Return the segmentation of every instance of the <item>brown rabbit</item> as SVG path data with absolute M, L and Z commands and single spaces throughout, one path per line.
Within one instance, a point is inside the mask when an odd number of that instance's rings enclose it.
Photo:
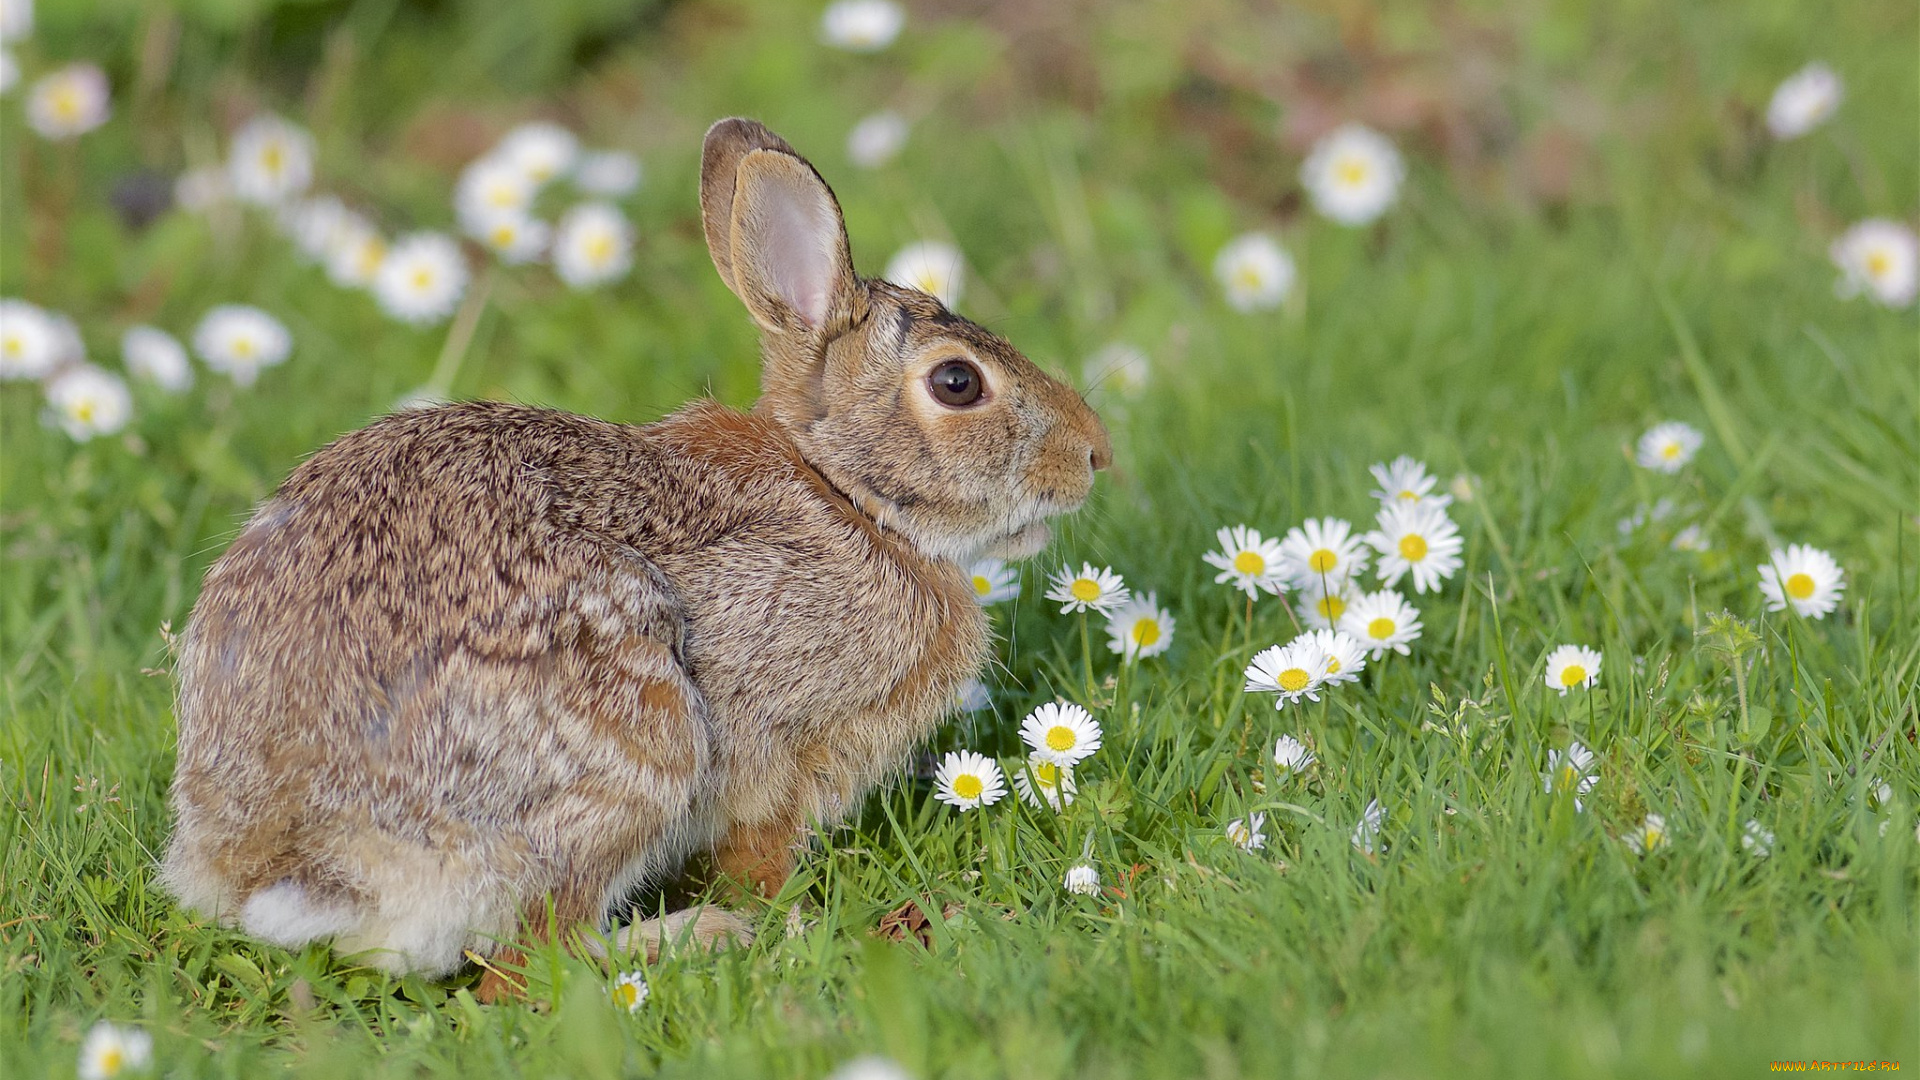
M 599 927 L 633 887 L 706 850 L 722 873 L 771 895 L 790 873 L 803 826 L 836 821 L 930 732 L 988 653 L 987 628 L 958 563 L 985 553 L 1024 558 L 1047 543 L 1046 519 L 1079 507 L 1111 455 L 1106 431 L 1082 400 L 999 338 L 919 292 L 855 275 L 837 202 L 814 168 L 761 124 L 730 118 L 707 133 L 699 194 L 712 261 L 762 330 L 763 394 L 750 414 L 702 400 L 643 428 L 503 403 L 470 403 L 392 415 L 334 442 L 297 468 L 209 572 L 180 647 L 175 829 L 163 878 L 184 903 L 285 947 L 323 939 L 395 972 L 450 973 L 468 951 L 513 959 L 503 940 Z M 711 907 L 628 929 L 619 941 L 657 946 L 662 933 L 747 936 L 738 918 Z M 490 997 L 510 988 L 491 971 L 481 990 Z

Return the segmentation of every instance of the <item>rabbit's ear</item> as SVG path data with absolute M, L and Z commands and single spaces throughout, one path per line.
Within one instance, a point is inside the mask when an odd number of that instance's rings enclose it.
M 824 327 L 838 307 L 846 305 L 856 287 L 842 217 L 832 193 L 812 167 L 776 135 L 757 123 L 735 119 L 719 122 L 708 134 L 703 156 L 701 195 L 703 217 L 710 253 L 722 277 L 764 328 L 803 333 Z

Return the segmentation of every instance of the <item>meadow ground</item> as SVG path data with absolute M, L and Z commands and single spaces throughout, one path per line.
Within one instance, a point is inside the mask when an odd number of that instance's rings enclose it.
M 1913 312 L 1835 296 L 1828 242 L 1859 218 L 1913 219 L 1920 176 L 1911 4 L 1534 4 L 1242 12 L 1238 4 L 914 5 L 898 42 L 867 55 L 820 44 L 815 4 L 687 2 L 651 6 L 364 3 L 186 5 L 184 14 L 43 4 L 32 37 L 9 44 L 29 80 L 67 59 L 98 61 L 113 85 L 113 118 L 79 140 L 44 141 L 22 122 L 25 82 L 0 99 L 0 293 L 71 314 L 97 363 L 117 369 L 120 330 L 147 321 L 184 336 L 214 303 L 256 303 L 290 327 L 293 355 L 247 388 L 203 367 L 182 395 L 137 383 L 126 431 L 80 443 L 39 419 L 47 404 L 32 381 L 0 383 L 0 1077 L 72 1076 L 81 1039 L 102 1018 L 144 1028 L 165 1076 L 822 1076 L 857 1054 L 884 1054 L 916 1077 L 1754 1075 L 1783 1060 L 1919 1062 L 1920 355 Z M 752 329 L 707 262 L 694 205 L 695 159 L 706 122 L 756 114 L 808 152 L 840 193 L 861 270 L 917 238 L 957 242 L 970 272 L 961 307 L 1070 379 L 1106 344 L 1129 341 L 1150 358 L 1144 386 L 1093 385 L 1119 463 L 993 619 L 1001 638 L 989 709 L 957 719 L 934 743 L 1017 759 L 1019 719 L 1056 696 L 1089 706 L 1106 736 L 1062 814 L 1009 800 L 962 814 L 906 778 L 820 838 L 746 950 L 671 957 L 647 971 L 652 995 L 632 1014 L 608 1003 L 609 973 L 551 950 L 534 958 L 529 1006 L 479 1007 L 465 978 L 434 984 L 259 945 L 181 912 L 154 884 L 175 742 L 162 626 L 183 624 L 205 567 L 294 462 L 422 386 L 647 421 L 704 392 L 744 406 L 756 387 Z M 633 272 L 592 290 L 479 258 L 464 318 L 414 329 L 300 259 L 263 213 L 230 205 L 133 221 L 160 178 L 225 154 L 227 131 L 266 108 L 314 132 L 318 190 L 337 192 L 391 231 L 452 227 L 452 178 L 514 122 L 539 114 L 644 161 L 646 182 L 619 203 L 638 230 Z M 1424 635 L 1313 704 L 1241 691 L 1250 656 L 1295 634 L 1280 600 L 1245 606 L 1201 559 L 1218 527 L 1244 522 L 1273 535 L 1323 515 L 1370 525 L 1369 464 L 1412 453 L 1454 490 L 1465 566 L 1420 606 Z M 1387 130 L 1410 163 L 1401 198 L 1373 225 L 1348 229 L 1312 212 L 1295 178 L 1307 141 L 1349 115 Z M 1126 667 L 1042 596 L 1049 570 L 1109 564 L 1177 620 L 1171 650 Z M 1792 542 L 1829 550 L 1847 571 L 1839 608 L 1821 620 L 1765 610 L 1756 566 Z M 1245 229 L 1271 230 L 1299 265 L 1277 309 L 1235 311 L 1211 276 L 1215 252 Z M 1760 120 L 1776 82 L 1816 58 L 1846 80 L 1839 114 L 1803 139 L 1772 140 Z M 848 161 L 846 132 L 880 103 L 914 121 L 903 151 L 878 169 Z M 1706 435 L 1697 457 L 1671 476 L 1633 464 L 1633 441 L 1669 418 Z M 1597 780 L 1581 801 L 1543 790 L 1548 755 L 1577 739 L 1595 751 Z M 1544 684 L 1546 654 L 1566 642 L 1601 650 L 1599 684 L 1561 697 Z M 905 902 L 928 910 L 927 946 L 874 933 Z M 1279 734 L 1306 740 L 1318 763 L 1287 778 L 1270 761 Z M 1621 839 L 1659 813 L 1670 843 L 1643 858 Z M 1264 812 L 1266 847 L 1240 850 L 1225 825 Z M 1082 860 L 1103 876 L 1096 898 L 1061 888 Z M 1385 812 L 1371 853 L 1352 841 L 1372 800 Z M 1750 819 L 1774 837 L 1764 858 L 1741 842 Z M 1671 543 L 1696 524 L 1704 551 Z

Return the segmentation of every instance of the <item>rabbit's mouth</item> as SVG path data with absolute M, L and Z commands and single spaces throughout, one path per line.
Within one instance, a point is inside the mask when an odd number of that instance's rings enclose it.
M 1051 528 L 1043 521 L 1036 521 L 1022 526 L 989 542 L 981 552 L 982 556 L 1011 560 L 1025 559 L 1037 554 L 1045 548 L 1051 539 Z

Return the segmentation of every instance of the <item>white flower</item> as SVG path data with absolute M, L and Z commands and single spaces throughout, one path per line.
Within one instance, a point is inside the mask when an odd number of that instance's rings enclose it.
M 890 109 L 884 109 L 862 118 L 850 131 L 847 141 L 847 154 L 854 164 L 862 168 L 877 168 L 891 161 L 903 148 L 910 130 L 909 122 L 899 113 Z
M 1591 687 L 1597 683 L 1603 659 L 1602 654 L 1589 647 L 1569 644 L 1557 647 L 1548 655 L 1544 677 L 1547 686 L 1564 697 L 1570 689 L 1577 687 Z
M 1431 506 L 1443 509 L 1453 501 L 1452 495 L 1432 493 L 1437 481 L 1427 473 L 1425 464 L 1408 455 L 1401 455 L 1389 463 L 1376 463 L 1368 468 L 1380 487 L 1370 494 L 1384 505 L 1410 504 L 1420 506 Z
M 976 713 L 984 710 L 991 706 L 991 692 L 984 682 L 976 678 L 970 678 L 961 684 L 955 694 L 955 707 L 964 713 Z
M 1833 242 L 1829 249 L 1830 257 L 1842 274 L 1835 287 L 1838 294 L 1846 298 L 1865 292 L 1887 307 L 1903 308 L 1911 304 L 1920 288 L 1920 245 L 1911 229 L 1898 222 L 1875 218 L 1858 222 Z
M 47 310 L 45 314 L 54 336 L 54 360 L 53 367 L 56 371 L 63 366 L 86 363 L 87 359 L 85 344 L 73 319 L 63 313 Z
M 369 221 L 350 213 L 337 224 L 325 260 L 327 275 L 332 282 L 343 287 L 360 287 L 369 285 L 374 281 L 386 259 L 389 245 Z
M 192 339 L 194 350 L 211 370 L 227 374 L 237 385 L 248 386 L 254 382 L 260 369 L 282 363 L 290 353 L 293 341 L 286 327 L 271 315 L 257 308 L 244 305 L 220 305 L 210 310 L 197 326 Z
M 1084 563 L 1077 575 L 1070 566 L 1063 567 L 1049 578 L 1051 587 L 1044 597 L 1062 604 L 1062 615 L 1091 610 L 1107 612 L 1119 607 L 1129 599 L 1130 593 L 1120 576 L 1107 567 L 1096 569 L 1089 563 Z
M 1745 824 L 1741 838 L 1742 847 L 1756 858 L 1765 858 L 1770 856 L 1776 838 L 1774 833 L 1766 828 L 1756 819 L 1749 819 Z
M 1621 838 L 1636 855 L 1646 856 L 1654 854 L 1668 846 L 1670 842 L 1663 815 L 1649 813 L 1641 826 Z
M 119 377 L 96 367 L 83 365 L 65 369 L 49 383 L 46 393 L 55 421 L 74 441 L 85 442 L 96 436 L 115 434 L 125 427 L 132 415 L 132 400 L 126 385 Z
M 1805 545 L 1794 544 L 1784 551 L 1776 550 L 1771 553 L 1769 563 L 1759 567 L 1760 587 L 1769 611 L 1781 611 L 1790 604 L 1797 613 L 1807 618 L 1822 618 L 1836 609 L 1846 585 L 1844 571 L 1828 552 Z
M 1600 778 L 1590 771 L 1595 763 L 1594 754 L 1580 742 L 1574 740 L 1566 751 L 1550 750 L 1547 757 L 1547 769 L 1543 775 L 1544 789 L 1549 794 L 1559 791 L 1572 793 L 1576 812 L 1584 808 L 1581 798 L 1595 786 Z
M 462 229 L 470 235 L 479 237 L 491 223 L 503 217 L 520 219 L 529 213 L 540 186 L 521 165 L 495 152 L 474 161 L 463 170 L 454 188 L 454 208 Z
M 999 559 L 987 558 L 975 562 L 968 571 L 971 585 L 977 602 L 983 606 L 1018 598 L 1021 590 L 1018 570 Z
M 1354 226 L 1367 224 L 1380 216 L 1394 202 L 1405 173 L 1404 161 L 1390 141 L 1366 126 L 1348 123 L 1318 141 L 1302 166 L 1300 177 L 1318 212 L 1337 223 Z
M 15 299 L 0 299 L 0 379 L 38 379 L 49 373 L 61 359 L 61 338 L 55 323 L 46 311 L 26 301 Z
M 1254 812 L 1244 819 L 1236 819 L 1228 823 L 1224 830 L 1225 834 L 1235 845 L 1248 852 L 1260 850 L 1266 846 L 1267 838 L 1263 831 L 1266 818 L 1265 812 Z
M 82 62 L 68 65 L 42 77 L 31 88 L 26 105 L 28 123 L 43 137 L 56 140 L 72 138 L 96 129 L 109 118 L 111 104 L 109 87 L 105 74 L 96 64 Z
M 1253 598 L 1262 590 L 1274 595 L 1280 595 L 1287 587 L 1289 575 L 1279 540 L 1263 537 L 1259 532 L 1244 525 L 1219 528 L 1216 535 L 1220 550 L 1204 553 L 1203 560 L 1221 571 L 1214 579 L 1216 583 L 1231 584 Z
M 956 751 L 945 754 L 935 774 L 936 798 L 961 810 L 966 810 L 989 805 L 999 800 L 1006 792 L 1002 773 L 998 765 L 990 759 L 970 751 Z
M 1300 618 L 1307 626 L 1317 629 L 1329 629 L 1338 627 L 1347 612 L 1362 594 L 1358 587 L 1347 579 L 1322 581 L 1315 579 L 1301 584 L 1295 610 Z
M 1142 350 L 1123 342 L 1113 342 L 1103 347 L 1087 359 L 1083 366 L 1083 380 L 1088 389 L 1108 390 L 1126 397 L 1142 391 L 1150 381 L 1151 371 L 1150 359 Z
M 837 0 L 825 10 L 821 25 L 821 40 L 831 46 L 854 52 L 874 52 L 884 49 L 896 39 L 904 25 L 905 13 L 899 5 L 888 0 Z
M 1044 806 L 1057 811 L 1072 803 L 1077 789 L 1071 766 L 1061 764 L 1036 751 L 1014 774 L 1014 785 L 1020 797 L 1029 804 L 1036 807 Z
M 1814 61 L 1782 82 L 1775 91 L 1769 103 L 1766 120 L 1769 129 L 1776 138 L 1786 140 L 1803 136 L 1830 118 L 1836 111 L 1844 95 L 1844 88 L 1838 75 L 1825 64 Z
M 1876 809 L 1886 809 L 1893 800 L 1894 792 L 1891 784 L 1874 775 L 1868 779 L 1866 786 L 1869 806 Z
M 1290 735 L 1282 735 L 1276 743 L 1273 758 L 1276 771 L 1280 773 L 1283 779 L 1302 773 L 1314 763 L 1316 758 L 1302 742 Z
M 1380 555 L 1377 571 L 1384 585 L 1395 586 L 1406 573 L 1412 573 L 1416 592 L 1439 591 L 1442 581 L 1451 577 L 1463 564 L 1459 554 L 1465 542 L 1443 508 L 1410 502 L 1382 505 L 1377 515 L 1377 529 L 1367 534 L 1366 540 Z
M 232 197 L 233 193 L 226 169 L 220 165 L 187 170 L 176 178 L 173 189 L 174 202 L 181 208 L 193 213 L 202 213 Z
M 1110 636 L 1109 649 L 1129 660 L 1151 657 L 1163 653 L 1170 647 L 1176 622 L 1168 611 L 1159 607 L 1155 593 L 1149 592 L 1118 607 L 1108 615 L 1107 630 Z
M 17 61 L 9 50 L 0 47 L 0 95 L 4 95 L 11 91 L 18 83 L 20 76 L 20 69 Z
M 643 973 L 639 971 L 631 971 L 619 975 L 609 991 L 609 997 L 615 1006 L 624 1008 L 628 1013 L 637 1013 L 644 1005 L 650 996 L 650 987 Z
M 149 1034 L 138 1028 L 121 1026 L 102 1020 L 91 1028 L 79 1051 L 78 1074 L 81 1080 L 104 1080 L 150 1070 L 152 1063 L 152 1040 Z
M 603 198 L 619 198 L 630 194 L 639 188 L 644 175 L 639 159 L 633 155 L 622 151 L 589 151 L 581 154 L 574 168 L 572 179 L 574 187 L 585 194 Z
M 1095 867 L 1089 864 L 1080 864 L 1069 869 L 1064 878 L 1064 887 L 1069 893 L 1085 896 L 1097 896 L 1100 889 L 1099 875 Z
M 1711 541 L 1700 524 L 1694 523 L 1686 526 L 1675 534 L 1670 543 L 1671 550 L 1696 553 L 1708 551 L 1712 546 Z
M 344 228 L 351 211 L 338 199 L 328 194 L 314 198 L 290 201 L 281 204 L 275 220 L 302 255 L 310 262 L 324 263 L 340 230 Z
M 476 240 L 493 252 L 505 265 L 516 265 L 534 261 L 544 254 L 553 230 L 544 221 L 524 214 L 501 214 L 468 233 Z
M 1655 425 L 1644 433 L 1638 442 L 1636 450 L 1636 461 L 1641 467 L 1669 474 L 1676 473 L 1690 462 L 1705 440 L 1698 430 L 1682 422 L 1670 421 Z
M 1339 620 L 1339 627 L 1369 649 L 1375 660 L 1390 650 L 1406 656 L 1410 654 L 1410 643 L 1418 639 L 1423 628 L 1418 613 L 1399 592 L 1388 589 L 1357 596 L 1349 604 Z
M 186 349 L 176 338 L 160 329 L 145 325 L 134 325 L 123 334 L 121 345 L 123 363 L 131 375 L 145 379 L 170 392 L 184 391 L 192 385 L 193 374 Z
M 452 238 L 437 232 L 419 232 L 398 239 L 390 246 L 372 283 L 373 296 L 388 314 L 404 322 L 419 325 L 437 323 L 450 316 L 465 292 L 469 277 L 467 265 L 458 245 Z
M 554 234 L 551 257 L 557 275 L 572 288 L 587 288 L 624 277 L 631 268 L 634 229 L 618 209 L 605 202 L 587 202 L 573 207 L 561 217 Z
M 1290 530 L 1282 542 L 1282 560 L 1285 571 L 1298 588 L 1319 587 L 1323 593 L 1354 578 L 1365 570 L 1370 556 L 1347 521 L 1331 518 L 1309 520 Z
M 913 1080 L 911 1074 L 890 1059 L 878 1056 L 864 1056 L 847 1061 L 830 1075 L 826 1080 Z
M 0 42 L 10 42 L 22 40 L 32 35 L 34 23 L 33 0 L 0 0 Z
M 1366 651 L 1358 639 L 1344 632 L 1332 629 L 1318 629 L 1301 636 L 1311 638 L 1313 645 L 1319 649 L 1326 661 L 1325 679 L 1326 685 L 1357 682 L 1366 662 Z
M 312 137 L 303 129 L 278 116 L 268 114 L 253 118 L 234 135 L 231 145 L 228 166 L 231 189 L 239 199 L 261 204 L 274 204 L 305 191 L 312 179 L 314 147 Z
M 1072 767 L 1089 757 L 1102 746 L 1102 728 L 1085 708 L 1069 701 L 1041 704 L 1024 719 L 1020 732 L 1022 739 L 1036 755 L 1064 766 Z
M 521 125 L 508 132 L 496 146 L 492 153 L 521 171 L 536 185 L 544 184 L 557 178 L 572 168 L 579 151 L 577 138 L 565 128 L 549 122 L 533 122 Z
M 1380 839 L 1385 820 L 1385 812 L 1378 799 L 1370 800 L 1352 834 L 1351 843 L 1356 849 L 1366 854 L 1373 855 L 1385 848 Z
M 1216 256 L 1213 269 L 1231 307 L 1242 312 L 1270 309 L 1279 306 L 1290 291 L 1296 276 L 1295 263 L 1272 237 L 1263 233 L 1247 233 L 1227 243 Z
M 934 297 L 944 306 L 952 310 L 964 294 L 965 277 L 964 260 L 960 251 L 952 245 L 937 241 L 920 241 L 903 247 L 888 264 L 882 276 L 887 281 L 899 286 L 916 289 Z
M 1270 692 L 1276 694 L 1276 710 L 1303 698 L 1318 702 L 1320 690 L 1326 683 L 1327 658 L 1310 636 L 1303 635 L 1287 645 L 1270 647 L 1255 655 L 1245 672 L 1245 690 L 1249 692 Z

